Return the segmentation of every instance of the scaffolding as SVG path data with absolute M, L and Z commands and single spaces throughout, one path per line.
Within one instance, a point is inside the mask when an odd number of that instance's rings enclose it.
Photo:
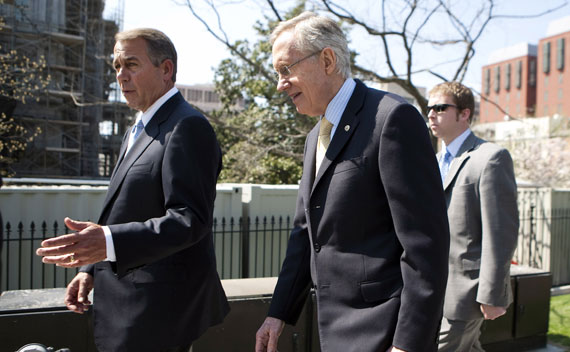
M 14 118 L 19 119 L 30 131 L 40 127 L 42 132 L 27 148 L 24 155 L 13 168 L 18 177 L 84 177 L 89 178 L 108 177 L 117 158 L 122 136 L 130 120 L 131 111 L 120 100 L 114 85 L 115 78 L 111 60 L 114 36 L 122 24 L 123 0 L 118 0 L 117 12 L 113 13 L 114 20 L 104 19 L 103 13 L 105 6 L 105 0 L 6 0 L 0 6 L 0 14 L 4 19 L 4 25 L 0 33 L 1 50 L 15 50 L 33 60 L 45 57 L 47 65 L 46 69 L 51 78 L 49 85 L 38 101 L 18 105 L 14 111 Z M 101 136 L 100 127 L 103 122 L 111 125 L 110 133 Z

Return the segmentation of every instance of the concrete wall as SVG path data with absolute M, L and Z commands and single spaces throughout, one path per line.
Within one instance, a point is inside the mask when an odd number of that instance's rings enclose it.
M 0 209 L 4 223 L 10 222 L 13 228 L 21 221 L 26 228 L 33 220 L 37 226 L 46 220 L 49 228 L 55 222 L 61 223 L 64 217 L 68 216 L 80 220 L 86 220 L 97 221 L 107 190 L 107 186 L 74 186 L 64 185 L 34 186 L 11 185 L 8 180 L 4 180 L 7 184 L 0 189 Z M 240 217 L 257 216 L 261 218 L 273 216 L 293 217 L 298 186 L 294 185 L 264 185 L 242 184 L 218 184 L 214 210 L 214 217 L 219 219 L 224 218 L 238 221 Z
M 9 291 L 0 296 L 0 330 L 2 334 L 2 351 L 13 351 L 30 342 L 40 343 L 57 348 L 67 347 L 74 351 L 96 351 L 93 341 L 91 310 L 81 315 L 73 313 L 63 306 L 64 288 L 54 289 Z M 481 340 L 487 352 L 522 351 L 530 346 L 541 347 L 545 346 L 548 323 L 550 288 L 550 274 L 527 268 L 513 268 L 511 276 L 513 284 L 514 303 L 509 307 L 507 314 L 493 321 L 486 321 L 482 329 Z M 255 346 L 255 333 L 266 317 L 276 282 L 276 278 L 261 278 L 257 279 L 222 280 L 222 284 L 229 300 L 231 310 L 222 323 L 207 330 L 193 345 L 193 352 L 208 352 L 217 351 L 232 352 L 253 351 Z M 308 296 L 305 305 L 295 326 L 286 325 L 279 339 L 279 352 L 320 352 L 316 306 L 313 295 Z

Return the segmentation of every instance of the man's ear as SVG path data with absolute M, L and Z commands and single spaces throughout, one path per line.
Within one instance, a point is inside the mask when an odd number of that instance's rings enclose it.
M 327 47 L 322 50 L 321 55 L 321 59 L 324 60 L 325 70 L 326 74 L 331 74 L 336 71 L 337 67 L 337 58 L 335 53 L 331 48 Z
M 471 110 L 467 108 L 464 108 L 460 113 L 460 119 L 468 123 L 469 123 L 469 117 L 471 113 Z
M 173 61 L 169 59 L 165 59 L 160 65 L 163 74 L 163 78 L 166 80 L 172 80 L 173 73 L 174 67 Z

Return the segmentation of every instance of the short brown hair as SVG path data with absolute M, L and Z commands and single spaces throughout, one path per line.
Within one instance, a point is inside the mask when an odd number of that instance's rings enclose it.
M 134 40 L 140 38 L 144 39 L 147 45 L 147 53 L 151 62 L 157 67 L 165 60 L 170 59 L 173 63 L 173 70 L 172 81 L 176 83 L 177 63 L 177 55 L 175 47 L 169 38 L 162 32 L 158 30 L 150 28 L 138 28 L 116 33 L 115 38 L 116 42 L 123 41 Z
M 441 83 L 435 86 L 429 93 L 430 96 L 437 93 L 452 97 L 453 100 L 459 111 L 466 109 L 470 109 L 469 121 L 471 123 L 474 111 L 474 97 L 472 92 L 469 88 L 458 82 L 453 81 L 451 82 L 447 82 Z

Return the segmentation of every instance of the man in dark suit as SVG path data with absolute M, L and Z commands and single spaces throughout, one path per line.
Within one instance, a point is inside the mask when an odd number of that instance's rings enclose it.
M 67 227 L 77 232 L 44 241 L 37 254 L 44 256 L 43 261 L 66 267 L 82 266 L 80 271 L 68 286 L 65 300 L 69 309 L 80 313 L 89 308 L 88 294 L 94 287 L 94 325 L 95 341 L 100 351 L 188 351 L 192 343 L 209 327 L 222 321 L 229 309 L 226 297 L 217 274 L 211 229 L 217 178 L 221 168 L 221 153 L 211 126 L 201 114 L 189 106 L 174 86 L 176 74 L 176 52 L 172 43 L 162 32 L 151 29 L 136 29 L 117 34 L 113 61 L 119 85 L 129 106 L 139 111 L 134 128 L 125 135 L 121 148 L 119 161 L 113 172 L 98 224 L 65 219 Z
M 434 87 L 430 93 L 428 107 L 430 128 L 435 136 L 442 140 L 443 146 L 439 156 L 443 186 L 447 203 L 451 241 L 449 261 L 449 276 L 446 293 L 439 351 L 483 351 L 479 339 L 481 325 L 484 319 L 494 319 L 504 314 L 512 301 L 510 282 L 510 264 L 516 246 L 518 231 L 517 189 L 511 156 L 507 150 L 476 137 L 469 128 L 474 108 L 474 99 L 471 90 L 458 82 L 445 82 Z
M 447 273 L 449 237 L 445 204 L 436 161 L 425 122 L 416 109 L 399 96 L 368 88 L 361 81 L 350 79 L 350 55 L 344 34 L 333 20 L 307 12 L 279 25 L 272 34 L 273 64 L 279 75 L 278 89 L 288 94 L 300 113 L 323 117 L 306 139 L 303 174 L 299 189 L 296 214 L 285 260 L 275 289 L 268 316 L 256 334 L 256 351 L 276 352 L 278 338 L 285 323 L 294 324 L 298 318 L 312 283 L 315 289 L 321 347 L 323 351 L 436 351 Z

